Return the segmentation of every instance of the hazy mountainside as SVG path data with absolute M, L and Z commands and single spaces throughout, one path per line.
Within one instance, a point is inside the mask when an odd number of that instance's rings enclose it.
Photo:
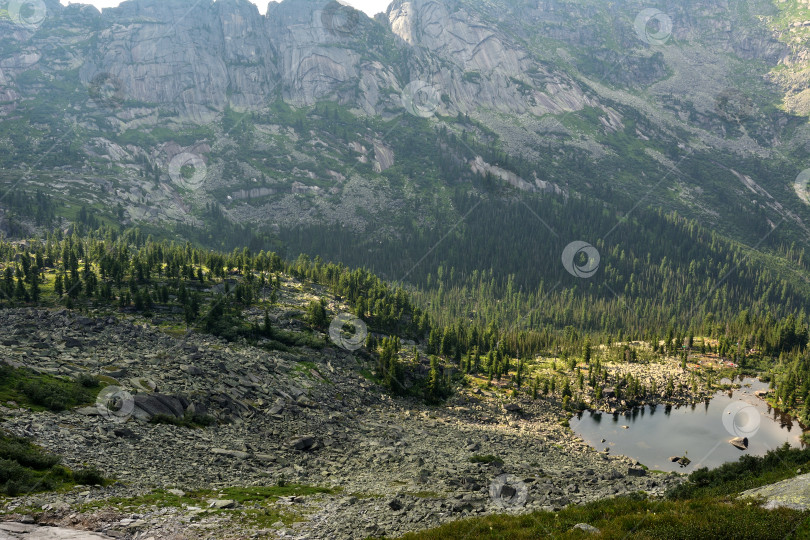
M 563 246 L 576 239 L 600 245 L 604 265 L 631 246 L 639 260 L 657 252 L 655 227 L 671 227 L 676 219 L 650 226 L 647 217 L 634 218 L 646 205 L 674 211 L 734 240 L 778 255 L 761 263 L 786 271 L 795 287 L 803 287 L 801 251 L 807 244 L 805 170 L 809 136 L 804 104 L 805 19 L 810 19 L 810 6 L 797 2 L 640 2 L 396 1 L 375 20 L 336 2 L 293 0 L 270 4 L 266 17 L 247 1 L 200 2 L 133 0 L 103 11 L 49 0 L 41 3 L 0 2 L 0 166 L 4 230 L 13 233 L 58 223 L 60 216 L 140 225 L 157 234 L 174 234 L 220 248 L 248 244 L 294 256 L 302 250 L 372 267 L 389 278 L 422 282 L 441 263 L 466 271 L 494 268 L 500 281 L 526 260 L 525 252 L 490 250 L 473 258 L 465 244 L 488 245 L 505 235 L 522 245 L 542 244 L 533 256 L 558 259 Z M 23 202 L 36 191 L 52 195 L 52 208 L 32 220 Z M 522 283 L 531 289 L 559 277 L 541 264 L 543 271 Z M 687 261 L 695 252 L 679 244 L 668 260 Z M 506 212 L 498 228 L 485 227 L 492 211 Z M 714 240 L 700 254 L 722 259 Z M 602 207 L 604 220 L 578 214 Z M 624 288 L 631 275 L 603 282 Z M 623 240 L 608 239 L 618 225 Z M 664 265 L 665 253 L 647 264 Z M 713 279 L 738 266 L 727 265 Z M 614 296 L 604 286 L 597 295 Z M 418 267 L 427 255 L 431 266 Z
M 773 79 L 786 91 L 785 102 L 786 110 L 806 115 L 810 109 L 810 91 L 808 91 L 808 81 L 810 81 L 810 59 L 807 48 L 807 40 L 810 35 L 810 21 L 807 16 L 807 2 L 801 1 L 797 3 L 785 2 L 776 4 L 779 11 L 771 20 L 771 28 L 778 32 L 779 38 L 788 47 L 790 52 L 780 60 L 778 67 L 773 71 Z

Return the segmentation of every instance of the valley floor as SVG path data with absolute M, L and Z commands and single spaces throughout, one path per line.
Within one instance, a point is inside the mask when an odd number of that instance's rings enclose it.
M 565 417 L 557 405 L 542 399 L 519 402 L 520 412 L 507 412 L 497 394 L 463 391 L 440 409 L 393 398 L 364 377 L 362 356 L 330 348 L 294 353 L 271 352 L 195 334 L 180 338 L 117 319 L 91 319 L 66 311 L 20 309 L 0 313 L 0 356 L 9 363 L 72 376 L 84 371 L 108 373 L 110 380 L 130 389 L 156 387 L 157 392 L 206 402 L 212 413 L 229 421 L 202 429 L 104 417 L 93 407 L 56 413 L 1 406 L 2 428 L 32 438 L 48 450 L 62 455 L 67 466 L 93 465 L 117 482 L 105 487 L 80 487 L 68 492 L 22 496 L 0 502 L 6 520 L 34 516 L 38 522 L 91 529 L 119 538 L 355 538 L 394 536 L 474 515 L 552 509 L 642 490 L 656 497 L 683 478 L 678 474 L 651 474 L 627 458 L 600 453 L 585 445 L 560 423 Z M 527 489 L 507 502 L 491 486 L 504 473 Z

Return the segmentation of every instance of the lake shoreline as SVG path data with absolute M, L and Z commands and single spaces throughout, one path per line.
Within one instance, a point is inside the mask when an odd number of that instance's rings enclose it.
M 713 468 L 729 461 L 735 461 L 744 453 L 751 455 L 763 455 L 768 451 L 787 442 L 792 446 L 799 447 L 804 445 L 800 438 L 804 428 L 795 420 L 771 407 L 761 394 L 767 387 L 767 383 L 747 377 L 729 389 L 725 386 L 715 391 L 710 399 L 687 400 L 643 405 L 620 411 L 589 410 L 583 411 L 575 417 L 578 421 L 572 424 L 572 430 L 587 444 L 601 452 L 631 457 L 650 468 L 670 472 L 689 472 L 703 466 Z M 688 456 L 692 463 L 685 468 L 673 462 L 672 458 Z M 736 438 L 749 440 L 743 448 L 736 448 L 731 444 Z
M 598 410 L 612 414 L 617 413 L 621 414 L 639 407 L 658 405 L 678 407 L 700 403 L 713 398 L 720 389 L 714 387 L 708 388 L 702 381 L 699 386 L 695 384 L 695 375 L 701 377 L 705 374 L 693 369 L 682 369 L 675 359 L 659 362 L 628 364 L 610 364 L 605 366 L 613 376 L 626 373 L 638 378 L 649 390 L 646 395 L 628 400 L 617 397 L 615 393 L 620 387 L 605 389 L 603 399 L 590 401 L 586 410 Z M 672 381 L 672 392 L 667 394 L 666 388 L 668 381 Z

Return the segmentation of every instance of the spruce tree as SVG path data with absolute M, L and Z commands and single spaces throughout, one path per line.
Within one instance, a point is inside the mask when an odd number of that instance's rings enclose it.
M 60 273 L 55 277 L 54 288 L 54 292 L 58 297 L 62 297 L 64 293 L 64 288 L 63 277 Z
M 39 270 L 36 266 L 31 269 L 31 274 L 30 279 L 31 283 L 30 287 L 31 291 L 31 297 L 34 303 L 39 303 L 40 295 L 40 281 Z
M 17 278 L 16 287 L 14 293 L 15 299 L 27 302 L 29 300 L 29 296 L 24 284 L 24 276 L 21 270 L 19 268 L 17 271 Z

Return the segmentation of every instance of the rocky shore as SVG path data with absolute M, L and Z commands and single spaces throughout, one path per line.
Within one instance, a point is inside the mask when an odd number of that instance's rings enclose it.
M 116 538 L 236 538 L 256 537 L 353 539 L 377 535 L 396 536 L 464 517 L 489 513 L 557 509 L 614 495 L 643 491 L 656 498 L 683 478 L 677 474 L 649 475 L 632 459 L 595 452 L 560 424 L 564 416 L 556 405 L 542 399 L 507 402 L 494 393 L 461 391 L 443 407 L 431 408 L 414 401 L 394 399 L 364 377 L 364 355 L 331 348 L 290 353 L 271 352 L 195 334 L 180 338 L 111 317 L 91 318 L 64 311 L 23 309 L 0 312 L 0 359 L 55 374 L 101 373 L 133 399 L 132 413 L 121 417 L 96 406 L 59 413 L 33 412 L 7 404 L 0 409 L 3 429 L 32 438 L 46 449 L 64 456 L 66 466 L 93 465 L 117 482 L 108 487 L 80 487 L 68 493 L 27 495 L 1 502 L 5 518 L 91 529 Z M 157 488 L 185 492 L 207 488 L 217 492 L 233 486 L 269 486 L 295 484 L 333 488 L 330 493 L 279 498 L 274 504 L 280 512 L 295 513 L 296 519 L 286 525 L 281 521 L 259 526 L 245 517 L 251 506 L 215 497 L 201 505 L 143 505 L 134 509 L 121 503 L 122 498 L 147 494 Z M 141 405 L 165 402 L 168 396 L 184 407 L 197 407 L 218 420 L 204 430 L 146 422 Z
M 661 357 L 651 361 L 632 363 L 607 363 L 603 366 L 609 374 L 610 380 L 615 380 L 624 375 L 630 375 L 647 389 L 647 393 L 629 400 L 623 397 L 617 397 L 615 386 L 606 386 L 602 400 L 596 400 L 594 390 L 589 388 L 585 397 L 590 405 L 589 409 L 614 414 L 625 413 L 635 408 L 650 405 L 678 407 L 691 405 L 711 399 L 720 390 L 716 387 L 708 388 L 700 372 L 691 368 L 683 369 L 676 357 Z M 672 380 L 673 390 L 670 394 L 666 390 L 667 382 Z

